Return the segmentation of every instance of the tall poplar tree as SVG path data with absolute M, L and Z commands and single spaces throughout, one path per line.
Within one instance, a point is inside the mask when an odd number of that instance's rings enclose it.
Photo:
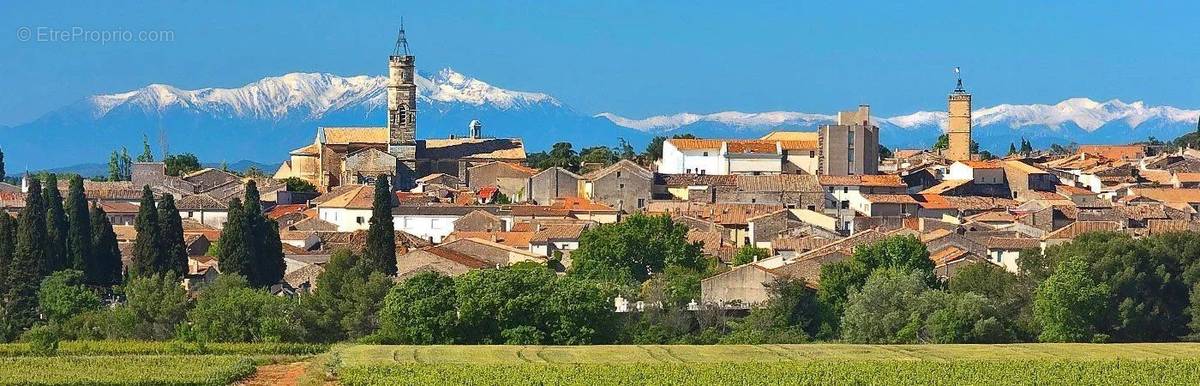
M 246 227 L 243 204 L 240 199 L 234 198 L 229 204 L 227 211 L 227 219 L 222 229 L 218 244 L 218 266 L 221 273 L 226 274 L 238 274 L 249 279 L 253 274 L 250 264 L 250 258 L 246 238 Z
M 87 263 L 91 259 L 92 247 L 92 229 L 86 194 L 83 187 L 83 179 L 77 175 L 71 179 L 67 201 L 67 212 L 69 224 L 66 249 L 69 260 L 69 268 L 84 271 Z
M 4 153 L 1 148 L 0 151 L 0 181 L 3 181 L 6 176 L 6 172 L 4 160 Z M 1200 125 L 1198 125 L 1198 129 L 1200 129 Z
M 172 195 L 166 194 L 159 203 L 159 224 L 161 232 L 160 240 L 161 244 L 160 251 L 162 260 L 158 262 L 157 272 L 165 273 L 169 271 L 174 273 L 176 277 L 181 277 L 187 274 L 188 258 L 184 242 L 182 221 Z
M 102 286 L 111 286 L 121 283 L 123 267 L 119 247 L 113 227 L 104 210 L 97 207 L 92 209 L 90 216 L 92 227 L 92 253 L 84 268 L 86 284 Z
M 65 212 L 63 198 L 58 188 L 58 180 L 56 175 L 52 173 L 47 176 L 43 188 L 44 202 L 46 206 L 46 234 L 47 238 L 46 250 L 48 260 L 44 267 L 46 274 L 67 268 L 69 264 L 69 259 L 67 251 L 67 239 L 69 223 Z
M 0 211 L 0 307 L 2 307 L 4 295 L 8 289 L 8 271 L 14 256 L 16 237 L 16 229 L 17 225 L 15 220 L 5 212 Z
M 372 215 L 369 221 L 369 226 L 364 256 L 367 263 L 374 270 L 390 276 L 397 275 L 397 265 L 395 251 L 395 237 L 392 213 L 392 195 L 387 176 L 380 174 L 375 181 L 372 209 Z
M 135 219 L 136 238 L 134 243 L 132 261 L 130 271 L 131 276 L 145 276 L 160 273 L 157 269 L 161 253 L 161 233 L 158 213 L 153 193 L 148 186 L 144 186 L 138 214 Z
M 17 333 L 33 325 L 38 319 L 38 304 L 37 291 L 45 271 L 44 265 L 47 260 L 46 207 L 40 182 L 36 179 L 30 179 L 26 199 L 26 205 L 19 218 L 14 255 L 9 268 L 9 285 L 4 312 L 4 330 L 13 333 Z

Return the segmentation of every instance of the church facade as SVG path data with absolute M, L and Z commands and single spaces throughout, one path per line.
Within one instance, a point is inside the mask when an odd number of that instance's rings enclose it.
M 409 51 L 404 32 L 401 28 L 394 52 L 388 58 L 387 127 L 318 127 L 313 143 L 291 151 L 288 158 L 274 175 L 276 179 L 295 177 L 312 183 L 323 192 L 340 185 L 370 183 L 381 173 L 393 178 L 395 188 L 404 189 L 411 187 L 417 178 L 434 173 L 442 173 L 465 179 L 467 169 L 472 166 L 495 161 L 521 163 L 525 161 L 526 155 L 522 140 L 514 138 L 485 138 L 482 134 L 482 125 L 477 121 L 471 122 L 470 136 L 463 138 L 417 140 L 416 135 L 417 94 L 415 58 Z

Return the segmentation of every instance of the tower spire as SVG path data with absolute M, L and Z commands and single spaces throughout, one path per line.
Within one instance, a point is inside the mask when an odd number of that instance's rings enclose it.
M 955 75 L 957 80 L 957 84 L 955 90 L 953 91 L 958 92 L 965 92 L 965 90 L 963 86 L 961 75 L 960 68 L 956 66 L 954 69 Z
M 393 52 L 393 56 L 410 56 L 409 49 L 407 41 L 404 27 L 403 18 L 401 18 L 401 21 L 397 39 Z

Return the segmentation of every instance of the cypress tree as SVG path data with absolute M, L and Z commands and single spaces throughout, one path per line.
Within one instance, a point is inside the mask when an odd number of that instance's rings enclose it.
M 8 289 L 8 269 L 12 261 L 15 248 L 16 229 L 17 225 L 15 220 L 5 212 L 0 211 L 0 305 L 2 305 L 2 300 Z
M 157 273 L 162 273 L 158 270 L 161 259 L 161 233 L 158 213 L 153 193 L 148 186 L 144 186 L 138 214 L 135 219 L 135 228 L 136 234 L 130 271 L 131 276 L 146 276 Z
M 85 262 L 84 270 L 86 283 L 99 286 L 112 286 L 120 283 L 122 278 L 122 260 L 116 236 L 111 223 L 103 209 L 97 207 L 92 209 L 91 214 L 92 253 L 89 260 Z
M 3 181 L 6 176 L 7 176 L 6 173 L 4 159 L 4 154 L 2 150 L 0 150 L 0 181 Z M 1200 129 L 1200 125 L 1198 125 L 1198 129 Z
M 45 217 L 46 215 L 47 257 L 48 261 L 44 268 L 47 274 L 69 267 L 69 257 L 67 251 L 68 222 L 61 193 L 58 188 L 58 182 L 56 174 L 49 174 L 43 187 L 44 201 L 46 208 Z
M 163 260 L 159 262 L 158 272 L 174 272 L 177 278 L 187 274 L 188 257 L 184 242 L 182 221 L 172 195 L 166 194 L 159 203 L 159 223 L 161 231 L 160 242 L 163 243 L 160 249 Z
M 91 260 L 92 246 L 92 228 L 86 195 L 84 191 L 82 178 L 77 175 L 71 178 L 67 202 L 67 210 L 69 225 L 66 248 L 69 259 L 69 266 L 73 269 L 84 271 L 87 261 Z
M 247 277 L 248 281 L 253 285 L 261 287 L 268 287 L 277 283 L 281 280 L 286 266 L 283 260 L 282 245 L 279 237 L 277 224 L 267 219 L 262 210 L 260 194 L 255 181 L 251 180 L 246 183 L 244 198 L 243 218 L 244 232 L 243 241 L 247 250 L 248 266 L 251 272 Z
M 395 253 L 395 237 L 392 213 L 392 194 L 386 175 L 381 174 L 377 178 L 375 183 L 372 210 L 364 255 L 365 260 L 374 270 L 393 277 L 397 272 L 397 265 Z
M 223 274 L 238 274 L 249 279 L 253 273 L 250 267 L 250 259 L 246 241 L 246 229 L 244 209 L 240 199 L 234 198 L 229 204 L 227 212 L 227 219 L 221 231 L 218 246 L 218 269 Z
M 4 318 L 5 330 L 11 333 L 16 333 L 33 325 L 38 319 L 38 303 L 37 292 L 45 270 L 48 243 L 46 223 L 46 207 L 40 182 L 31 178 L 26 198 L 26 207 L 22 210 L 18 223 L 15 251 L 9 269 L 9 284 Z

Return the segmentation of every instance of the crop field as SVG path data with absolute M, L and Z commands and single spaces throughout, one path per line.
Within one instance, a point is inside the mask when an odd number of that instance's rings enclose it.
M 547 384 L 757 384 L 1200 384 L 1200 344 L 1108 344 L 904 345 L 892 346 L 824 344 L 732 346 L 348 346 L 334 351 L 338 380 L 345 385 L 421 384 L 483 384 L 502 385 Z
M 254 372 L 254 361 L 248 357 L 223 355 L 127 355 L 123 356 L 68 356 L 46 357 L 18 357 L 0 358 L 0 384 L 49 385 L 70 385 L 93 384 L 126 385 L 225 385 Z

